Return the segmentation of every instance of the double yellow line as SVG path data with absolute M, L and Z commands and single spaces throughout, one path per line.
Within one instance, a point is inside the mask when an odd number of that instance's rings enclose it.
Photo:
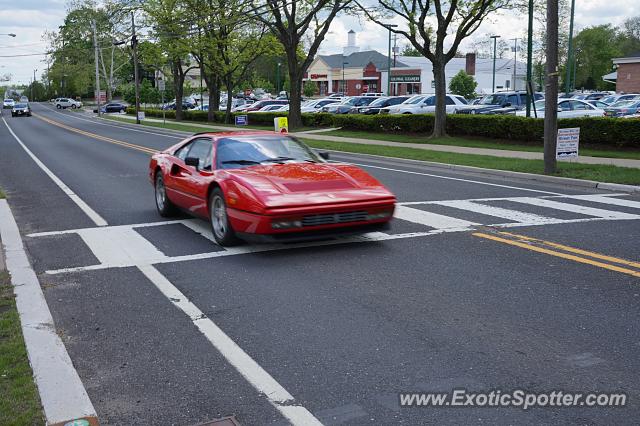
M 139 145 L 130 143 L 100 135 L 75 128 L 45 117 L 41 115 L 33 113 L 33 115 L 38 118 L 48 123 L 66 130 L 89 137 L 98 140 L 140 151 L 150 154 L 154 154 L 160 151 L 154 149 Z
M 640 263 L 581 249 L 543 240 L 525 236 L 506 232 L 498 232 L 495 234 L 477 232 L 472 234 L 474 236 L 498 242 L 557 257 L 578 262 L 629 275 L 636 277 L 640 277 Z

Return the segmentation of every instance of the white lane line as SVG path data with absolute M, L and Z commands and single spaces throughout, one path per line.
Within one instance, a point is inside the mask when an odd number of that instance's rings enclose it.
M 176 219 L 178 220 L 173 220 L 154 222 L 134 224 L 120 225 L 107 226 L 106 229 L 110 229 L 123 228 L 127 229 L 132 228 L 153 227 L 158 226 L 174 224 L 179 224 L 187 221 L 183 219 Z M 91 228 L 79 228 L 75 229 L 66 230 L 58 231 L 50 231 L 27 234 L 27 237 L 39 237 L 79 233 L 80 232 L 87 229 L 93 229 Z
M 526 188 L 512 186 L 479 181 L 475 180 L 459 178 L 420 172 L 376 166 L 365 164 L 348 162 L 361 167 L 365 167 L 397 172 L 431 177 L 448 180 L 458 181 L 489 186 L 532 192 L 561 196 L 566 194 L 557 193 L 549 191 L 537 190 Z
M 243 350 L 177 288 L 153 266 L 147 265 L 139 267 L 140 271 L 178 308 L 185 313 L 200 331 L 225 358 L 254 388 L 264 395 L 277 410 L 294 425 L 322 425 L 308 410 L 301 406 L 292 404 L 294 400 L 293 396 Z
M 599 195 L 579 195 L 567 197 L 568 198 L 595 202 L 618 206 L 628 207 L 635 208 L 640 208 L 640 202 L 626 199 L 616 198 L 610 195 L 605 196 L 597 194 Z
M 77 372 L 58 334 L 50 311 L 36 275 L 30 264 L 21 239 L 18 227 L 6 200 L 0 200 L 0 236 L 6 252 L 6 265 L 10 273 L 16 299 L 16 303 L 29 360 L 38 389 L 47 424 L 64 424 L 75 419 L 92 419 L 91 424 L 97 424 L 96 412 Z
M 94 210 L 87 204 L 55 175 L 47 166 L 34 155 L 14 132 L 2 116 L 2 120 L 11 134 L 23 149 L 32 159 L 51 179 L 80 209 L 98 226 L 106 226 L 107 222 Z
M 520 198 L 514 198 L 513 201 L 519 203 L 549 208 L 592 216 L 593 216 L 605 219 L 638 219 L 640 216 L 621 212 L 594 208 L 573 204 L 560 202 L 547 199 L 543 199 L 527 197 L 522 197 Z
M 457 228 L 457 229 L 462 228 L 469 229 L 474 226 L 481 225 L 478 223 L 472 222 L 447 216 L 408 207 L 402 206 L 396 206 L 394 217 L 398 219 L 404 220 L 438 229 Z
M 77 232 L 95 256 L 97 257 L 101 264 L 127 266 L 159 262 L 167 259 L 166 255 L 160 251 L 146 239 L 131 228 L 127 228 L 121 227 L 117 228 L 101 227 L 103 228 L 84 229 Z
M 530 213 L 486 205 L 466 200 L 451 200 L 449 201 L 441 201 L 433 203 L 433 204 L 445 206 L 481 214 L 497 217 L 522 223 L 539 224 L 557 223 L 559 219 L 546 217 Z

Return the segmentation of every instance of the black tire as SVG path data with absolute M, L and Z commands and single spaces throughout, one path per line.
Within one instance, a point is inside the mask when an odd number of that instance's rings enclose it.
M 76 109 L 78 107 L 74 104 L 72 104 L 71 107 L 72 109 Z
M 58 109 L 62 109 L 62 106 L 59 104 L 57 104 L 56 107 Z
M 221 246 L 230 246 L 237 245 L 239 241 L 228 219 L 226 203 L 224 198 L 224 194 L 220 188 L 215 188 L 211 193 L 209 197 L 209 219 L 213 236 L 216 242 Z
M 155 178 L 154 193 L 155 197 L 155 201 L 158 212 L 162 217 L 170 217 L 174 215 L 177 211 L 176 206 L 171 202 L 166 193 L 166 189 L 161 171 L 157 171 Z

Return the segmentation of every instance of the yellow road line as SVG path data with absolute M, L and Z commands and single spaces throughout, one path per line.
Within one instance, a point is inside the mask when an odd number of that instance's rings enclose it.
M 512 233 L 504 232 L 499 232 L 499 234 L 505 235 L 525 240 L 539 243 L 562 250 L 611 262 L 625 265 L 637 268 L 640 268 L 640 263 L 624 259 L 593 252 L 556 243 Z
M 473 233 L 474 236 L 487 239 L 498 242 L 523 248 L 529 250 L 554 256 L 585 264 L 587 264 L 605 269 L 630 275 L 636 277 L 640 277 L 640 272 L 610 264 L 597 261 L 569 254 L 551 250 L 521 242 L 507 239 L 484 233 Z
M 34 113 L 33 115 L 38 118 L 48 123 L 56 126 L 88 137 L 106 142 L 113 144 L 122 146 L 140 151 L 147 153 L 152 154 L 159 152 L 159 151 L 154 149 L 138 145 L 115 139 L 100 135 L 75 128 L 56 121 Z

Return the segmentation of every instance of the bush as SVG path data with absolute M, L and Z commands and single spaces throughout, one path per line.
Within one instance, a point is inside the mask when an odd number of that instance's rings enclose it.
M 447 116 L 446 127 L 449 135 L 456 136 L 482 137 L 520 142 L 543 142 L 544 123 L 543 119 L 528 118 L 511 115 L 482 115 L 452 114 Z M 324 113 L 310 114 L 304 113 L 301 118 L 305 127 L 339 127 L 345 130 L 364 131 L 383 133 L 410 134 L 429 134 L 433 131 L 434 114 L 418 114 L 394 115 L 382 114 L 374 115 L 332 114 Z M 559 128 L 580 127 L 580 143 L 587 144 L 610 145 L 619 147 L 640 148 L 640 120 L 599 117 L 582 117 L 584 118 L 562 119 L 558 122 Z M 231 115 L 248 115 L 250 124 L 271 126 L 275 117 L 287 116 L 287 112 L 262 112 L 246 113 L 238 112 Z M 207 121 L 207 111 L 185 111 L 185 121 Z M 214 123 L 224 123 L 225 111 L 214 112 Z M 147 117 L 162 117 L 162 110 L 145 109 Z M 175 118 L 175 111 L 168 109 L 165 113 L 167 118 Z M 126 112 L 133 115 L 136 111 L 130 107 Z

